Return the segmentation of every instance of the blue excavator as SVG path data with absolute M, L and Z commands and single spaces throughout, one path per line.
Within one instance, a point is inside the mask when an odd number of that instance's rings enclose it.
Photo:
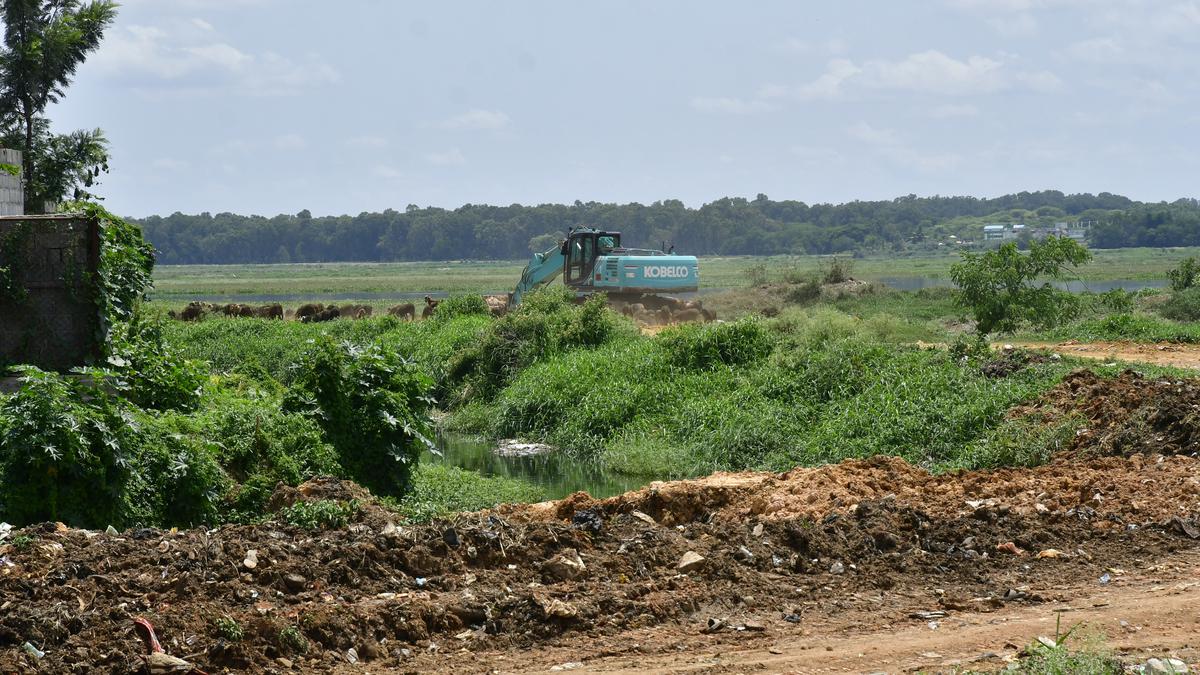
M 604 231 L 586 226 L 578 226 L 569 230 L 566 239 L 547 251 L 534 254 L 524 269 L 520 281 L 508 299 L 508 309 L 516 308 L 526 293 L 551 282 L 561 274 L 565 286 L 574 290 L 578 299 L 605 292 L 611 305 L 619 307 L 640 306 L 651 311 L 663 309 L 680 310 L 699 303 L 688 303 L 662 294 L 693 292 L 699 289 L 699 270 L 696 256 L 675 255 L 673 251 L 622 247 L 620 232 Z

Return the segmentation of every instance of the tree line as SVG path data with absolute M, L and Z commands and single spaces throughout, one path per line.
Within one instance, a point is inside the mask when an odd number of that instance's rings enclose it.
M 1200 206 L 1195 199 L 1151 205 L 1113 194 L 1067 194 L 1057 191 L 1020 192 L 995 198 L 907 196 L 883 201 L 856 201 L 838 205 L 773 200 L 761 194 L 754 199 L 722 198 L 693 209 L 674 199 L 644 204 L 587 203 L 495 206 L 469 204 L 456 209 L 408 206 L 405 210 L 318 217 L 305 210 L 294 215 L 246 216 L 231 213 L 155 216 L 137 220 L 164 264 L 338 262 L 470 259 L 520 259 L 553 246 L 571 225 L 588 224 L 622 232 L 626 246 L 651 247 L 674 244 L 676 251 L 699 255 L 818 254 L 934 248 L 955 243 L 951 235 L 966 240 L 977 239 L 984 222 L 1022 222 L 1034 224 L 1081 220 L 1093 220 L 1092 247 L 1200 245 Z

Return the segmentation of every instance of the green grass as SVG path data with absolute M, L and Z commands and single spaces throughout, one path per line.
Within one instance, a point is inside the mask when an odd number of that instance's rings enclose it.
M 154 299 L 178 302 L 189 296 L 204 295 L 289 294 L 315 298 L 333 293 L 411 293 L 441 290 L 452 293 L 509 291 L 516 284 L 526 260 L 514 261 L 464 261 L 392 263 L 329 263 L 262 265 L 214 265 L 160 266 L 155 269 Z M 1138 248 L 1094 251 L 1095 260 L 1080 272 L 1084 280 L 1166 280 L 1166 272 L 1188 256 L 1200 255 L 1200 248 Z M 749 286 L 750 269 L 762 265 L 770 279 L 779 280 L 786 274 L 819 274 L 829 263 L 829 256 L 736 256 L 732 257 L 704 257 L 701 261 L 701 283 L 704 288 L 732 288 Z M 896 254 L 872 254 L 853 260 L 851 274 L 858 279 L 875 280 L 890 277 L 924 277 L 934 279 L 949 279 L 949 267 L 959 259 L 955 251 L 919 252 Z
M 457 468 L 438 465 L 421 465 L 414 474 L 412 492 L 394 505 L 400 514 L 412 521 L 421 522 L 458 512 L 483 510 L 504 503 L 536 502 L 546 498 L 545 492 L 538 486 L 515 478 L 493 476 L 485 477 L 478 473 Z

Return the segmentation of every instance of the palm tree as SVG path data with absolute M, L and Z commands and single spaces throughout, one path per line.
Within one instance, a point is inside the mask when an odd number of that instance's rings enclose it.
M 110 0 L 95 0 L 85 3 L 78 0 L 3 0 L 1 21 L 4 25 L 4 45 L 0 52 L 0 116 L 3 127 L 23 133 L 24 172 L 29 202 L 36 210 L 41 204 L 34 199 L 45 198 L 29 185 L 37 172 L 38 156 L 51 151 L 54 147 L 40 147 L 39 142 L 44 140 L 50 145 L 67 146 L 78 152 L 80 148 L 48 133 L 39 133 L 39 121 L 48 104 L 58 101 L 78 68 L 99 45 L 105 29 L 115 20 L 117 4 Z M 103 153 L 103 139 L 100 135 L 99 141 L 78 155 L 94 158 L 98 149 Z M 89 167 L 89 173 L 103 164 L 103 160 Z M 52 199 L 62 199 L 66 190 L 57 195 L 48 195 Z M 72 169 L 79 174 L 85 173 L 77 165 Z

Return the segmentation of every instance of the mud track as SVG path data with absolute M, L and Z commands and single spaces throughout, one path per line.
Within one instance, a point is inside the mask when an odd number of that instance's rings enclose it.
M 607 670 L 678 669 L 714 672 L 757 670 L 880 670 L 947 664 L 986 644 L 997 657 L 971 667 L 997 667 L 1048 625 L 1065 603 L 1108 628 L 1134 608 L 1126 596 L 1103 598 L 1127 587 L 1146 599 L 1176 591 L 1194 602 L 1195 565 L 1200 534 L 1200 465 L 1193 457 L 1140 455 L 1059 462 L 1035 469 L 932 476 L 899 460 L 882 458 L 777 474 L 741 473 L 664 484 L 598 502 L 580 494 L 559 502 L 509 507 L 420 526 L 392 525 L 385 510 L 370 505 L 349 528 L 314 533 L 276 524 L 167 532 L 145 529 L 110 535 L 47 525 L 24 529 L 0 547 L 0 672 L 137 673 L 142 648 L 131 629 L 135 615 L 153 621 L 166 650 L 212 672 L 416 672 L 543 671 L 570 661 L 572 668 Z M 1195 612 L 1174 618 L 1181 630 L 1151 641 L 1193 659 Z M 689 550 L 706 559 L 684 575 L 676 566 Z M 21 647 L 26 640 L 46 654 L 37 661 Z M 240 639 L 229 635 L 230 618 L 242 631 Z M 1092 606 L 1107 601 L 1115 613 Z

